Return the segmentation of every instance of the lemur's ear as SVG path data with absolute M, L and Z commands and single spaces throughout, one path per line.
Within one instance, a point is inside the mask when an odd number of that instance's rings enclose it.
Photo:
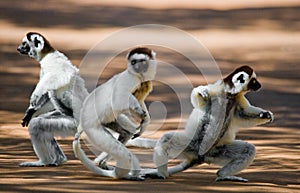
M 152 59 L 156 59 L 156 52 L 154 52 L 153 50 L 151 51 Z

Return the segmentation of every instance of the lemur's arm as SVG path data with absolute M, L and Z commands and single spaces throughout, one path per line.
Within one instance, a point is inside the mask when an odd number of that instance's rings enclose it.
M 149 124 L 150 122 L 150 116 L 146 106 L 144 102 L 141 103 L 141 108 L 142 108 L 145 114 L 143 115 L 141 123 L 139 132 L 135 134 L 134 135 L 132 138 L 133 139 L 139 137 L 145 130 Z
M 252 106 L 246 98 L 245 96 L 240 96 L 239 99 L 239 103 L 236 110 L 236 116 L 240 121 L 241 126 L 246 127 L 252 127 L 270 122 L 272 122 L 274 118 L 272 112 L 268 111 L 258 107 Z
M 128 131 L 133 134 L 136 132 L 139 127 L 134 123 L 133 123 L 131 119 L 133 117 L 128 117 L 132 115 L 131 114 L 130 112 L 132 112 L 136 115 L 142 119 L 142 123 L 145 116 L 146 116 L 146 112 L 145 112 L 136 98 L 131 94 L 130 93 L 128 104 L 128 108 L 130 109 L 122 109 L 121 112 L 116 119 L 119 124 L 124 129 Z
M 205 86 L 202 86 L 201 90 L 202 96 L 205 96 L 204 100 L 202 101 L 205 106 L 206 105 L 210 105 L 206 107 L 204 118 L 205 117 L 206 117 L 205 124 L 202 124 L 201 132 L 203 133 L 203 138 L 200 144 L 198 154 L 199 156 L 203 156 L 214 144 L 218 138 L 219 135 L 223 127 L 224 122 L 226 114 L 227 101 L 223 85 L 218 82 L 214 84 Z M 204 89 L 205 93 L 202 93 Z M 205 101 L 206 104 L 204 104 Z
M 30 105 L 26 111 L 21 123 L 23 127 L 28 125 L 34 113 L 50 100 L 51 100 L 52 103 L 55 109 L 58 110 L 60 109 L 58 103 L 54 98 L 54 91 L 65 86 L 66 86 L 71 83 L 71 80 L 74 74 L 69 72 L 69 73 L 62 74 L 52 73 L 47 73 L 43 75 L 37 85 L 30 98 Z
M 145 113 L 144 117 L 142 117 L 142 120 L 140 125 L 140 129 L 137 133 L 136 132 L 132 138 L 133 139 L 140 136 L 145 131 L 151 120 L 150 115 L 147 108 L 145 104 L 145 100 L 146 98 L 152 90 L 152 83 L 151 81 L 141 82 L 141 87 L 132 94 L 137 98 L 137 99 L 139 102 L 141 106 L 141 107 Z
M 199 109 L 203 112 L 195 119 L 202 120 L 197 123 L 201 125 L 193 126 L 204 136 L 200 143 L 198 155 L 201 156 L 205 154 L 213 145 L 217 139 L 222 128 L 225 116 L 226 108 L 226 99 L 223 84 L 217 81 L 215 84 L 211 84 L 194 88 L 191 94 L 191 101 L 195 109 Z
M 45 104 L 50 100 L 49 95 L 50 94 L 46 93 L 44 94 L 36 101 L 34 105 L 32 104 L 31 103 L 29 107 L 28 107 L 22 120 L 22 123 L 21 123 L 23 127 L 28 126 L 29 123 L 34 113 L 38 110 Z
M 203 85 L 197 86 L 199 87 L 194 88 L 191 94 L 191 102 L 194 108 L 199 108 L 197 109 L 205 110 L 206 108 L 206 106 L 211 99 L 212 96 L 221 97 L 221 96 L 225 96 L 224 90 L 224 86 L 221 81 L 218 81 L 213 84 Z
M 73 73 L 58 74 L 54 72 L 53 73 L 51 72 L 52 73 L 47 73 L 42 76 L 36 87 L 31 96 L 30 101 L 30 105 L 33 106 L 37 106 L 37 104 L 41 97 L 49 91 L 58 89 L 66 86 L 70 84 L 73 76 Z
M 24 116 L 22 120 L 22 126 L 28 126 L 28 125 L 34 114 L 36 112 L 43 107 L 46 103 L 51 102 L 52 105 L 54 109 L 57 113 L 64 114 L 64 111 L 55 95 L 55 91 L 51 90 L 41 96 L 35 104 L 30 104 L 30 105 L 26 111 Z
M 203 110 L 205 109 L 207 102 L 209 99 L 209 92 L 207 84 L 206 86 L 199 86 L 193 89 L 191 95 L 191 102 L 194 108 L 197 108 Z

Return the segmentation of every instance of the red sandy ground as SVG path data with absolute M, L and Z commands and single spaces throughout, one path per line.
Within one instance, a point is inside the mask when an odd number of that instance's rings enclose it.
M 13 3 L 13 1 L 5 0 L 0 2 L 0 83 L 0 192 L 158 192 L 268 192 L 300 192 L 300 163 L 299 120 L 300 106 L 299 102 L 300 24 L 299 16 L 300 4 L 295 1 L 279 1 L 273 0 L 265 4 L 260 1 L 247 1 L 243 4 L 232 0 L 230 5 L 213 1 L 204 5 L 199 3 L 195 4 L 190 0 L 174 5 L 154 0 L 151 10 L 149 4 L 124 1 L 114 4 L 108 1 L 101 4 L 89 1 L 85 3 L 75 0 L 61 0 L 59 5 L 54 1 L 34 1 Z M 141 182 L 114 180 L 98 176 L 90 172 L 75 158 L 71 148 L 72 138 L 59 138 L 59 142 L 69 159 L 67 163 L 60 167 L 22 168 L 17 165 L 21 162 L 37 159 L 32 149 L 27 129 L 20 126 L 20 121 L 27 106 L 30 94 L 38 79 L 39 68 L 37 62 L 16 53 L 16 48 L 25 33 L 32 30 L 45 34 L 54 46 L 68 55 L 74 64 L 78 66 L 86 53 L 95 43 L 121 28 L 143 23 L 156 23 L 174 26 L 186 31 L 198 39 L 209 49 L 224 75 L 228 73 L 234 68 L 242 64 L 250 65 L 255 69 L 263 87 L 260 92 L 247 95 L 249 99 L 254 105 L 273 111 L 276 120 L 267 126 L 244 129 L 239 133 L 238 138 L 253 143 L 257 148 L 257 155 L 253 164 L 238 175 L 248 179 L 249 183 L 225 182 L 214 182 L 218 167 L 211 165 L 198 166 L 164 180 L 147 179 Z M 168 112 L 167 123 L 151 137 L 157 138 L 167 131 L 176 128 L 179 122 L 180 111 L 176 97 L 167 86 L 155 82 L 153 92 L 148 99 L 148 104 L 155 101 L 161 101 L 166 105 Z M 184 56 L 168 49 L 157 48 L 159 60 L 175 65 L 186 74 L 194 86 L 205 84 L 202 74 L 196 74 L 191 64 Z M 111 61 L 111 66 L 104 73 L 101 82 L 123 69 L 125 53 Z M 152 150 L 130 148 L 139 157 L 142 167 L 152 167 Z

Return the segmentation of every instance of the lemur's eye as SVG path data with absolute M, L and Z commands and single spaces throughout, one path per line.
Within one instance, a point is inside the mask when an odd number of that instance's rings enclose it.
M 142 60 L 142 64 L 146 65 L 144 64 L 146 64 L 146 60 Z
M 136 60 L 132 60 L 131 63 L 133 65 L 137 64 L 136 63 Z
M 256 80 L 254 79 L 252 79 L 253 84 L 257 83 L 256 82 Z

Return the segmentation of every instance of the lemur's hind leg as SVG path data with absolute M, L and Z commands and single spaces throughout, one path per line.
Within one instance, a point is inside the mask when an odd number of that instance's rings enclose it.
M 55 134 L 62 135 L 71 135 L 76 133 L 77 124 L 74 118 L 67 116 L 57 115 L 52 112 L 34 118 L 30 121 L 29 128 L 30 137 L 33 145 L 34 150 L 36 154 L 39 159 L 38 161 L 21 163 L 20 166 L 35 167 L 48 165 L 49 166 L 56 166 L 60 165 L 68 160 L 67 159 L 61 148 L 59 146 L 54 137 Z
M 115 122 L 108 125 L 105 126 L 107 126 L 114 131 L 119 133 L 118 140 L 119 141 L 123 144 L 126 144 L 128 140 L 132 138 L 133 134 L 128 131 L 124 129 L 116 122 Z M 111 156 L 107 153 L 106 152 L 102 152 L 94 161 L 94 163 L 99 165 L 100 168 L 105 169 L 111 170 L 115 168 L 106 164 L 110 159 L 111 161 Z
M 197 163 L 197 160 L 187 159 L 185 160 L 179 164 L 175 166 L 168 168 L 168 172 L 170 176 L 177 173 L 181 172 L 188 169 L 189 168 L 193 166 Z
M 212 163 L 223 166 L 222 168 L 218 170 L 217 175 L 216 181 L 235 181 L 246 182 L 249 180 L 239 177 L 235 176 L 233 176 L 249 166 L 253 161 L 255 157 L 256 153 L 255 146 L 249 143 L 243 141 L 237 140 L 236 140 L 231 143 L 218 147 L 217 147 L 213 149 L 209 152 L 207 157 L 205 158 L 205 162 Z
M 176 140 L 177 138 L 176 139 L 177 136 L 175 132 L 168 132 L 161 137 L 157 143 L 155 149 L 154 147 L 153 161 L 157 168 L 157 173 L 152 174 L 148 174 L 147 177 L 156 178 L 160 178 L 164 179 L 168 177 L 169 177 L 168 168 L 168 159 L 171 158 L 175 158 L 174 154 L 176 154 L 178 144 L 175 142 L 181 143 L 181 140 Z
M 114 168 L 114 172 L 117 178 L 122 179 L 128 179 L 133 180 L 131 179 L 139 180 L 139 170 L 140 172 L 139 162 L 135 155 L 130 152 L 122 143 L 116 140 L 104 126 L 100 126 L 100 128 L 89 128 L 85 130 L 86 133 L 88 137 L 95 146 L 99 149 L 103 150 L 103 151 L 108 153 L 112 158 L 116 160 L 116 167 Z M 131 171 L 130 175 L 127 174 Z
M 172 175 L 187 169 L 188 168 L 192 166 L 195 162 L 192 161 L 194 160 L 193 153 L 191 156 L 189 152 L 184 152 L 185 149 L 188 144 L 189 140 L 184 134 L 180 133 L 172 132 L 168 132 L 161 137 L 157 143 L 155 148 L 154 149 L 154 162 L 157 168 L 157 172 L 150 172 L 145 174 L 145 177 L 155 178 L 159 178 L 164 179 Z M 177 158 L 185 160 L 181 163 L 173 167 L 168 168 L 168 159 L 173 158 L 171 159 Z

